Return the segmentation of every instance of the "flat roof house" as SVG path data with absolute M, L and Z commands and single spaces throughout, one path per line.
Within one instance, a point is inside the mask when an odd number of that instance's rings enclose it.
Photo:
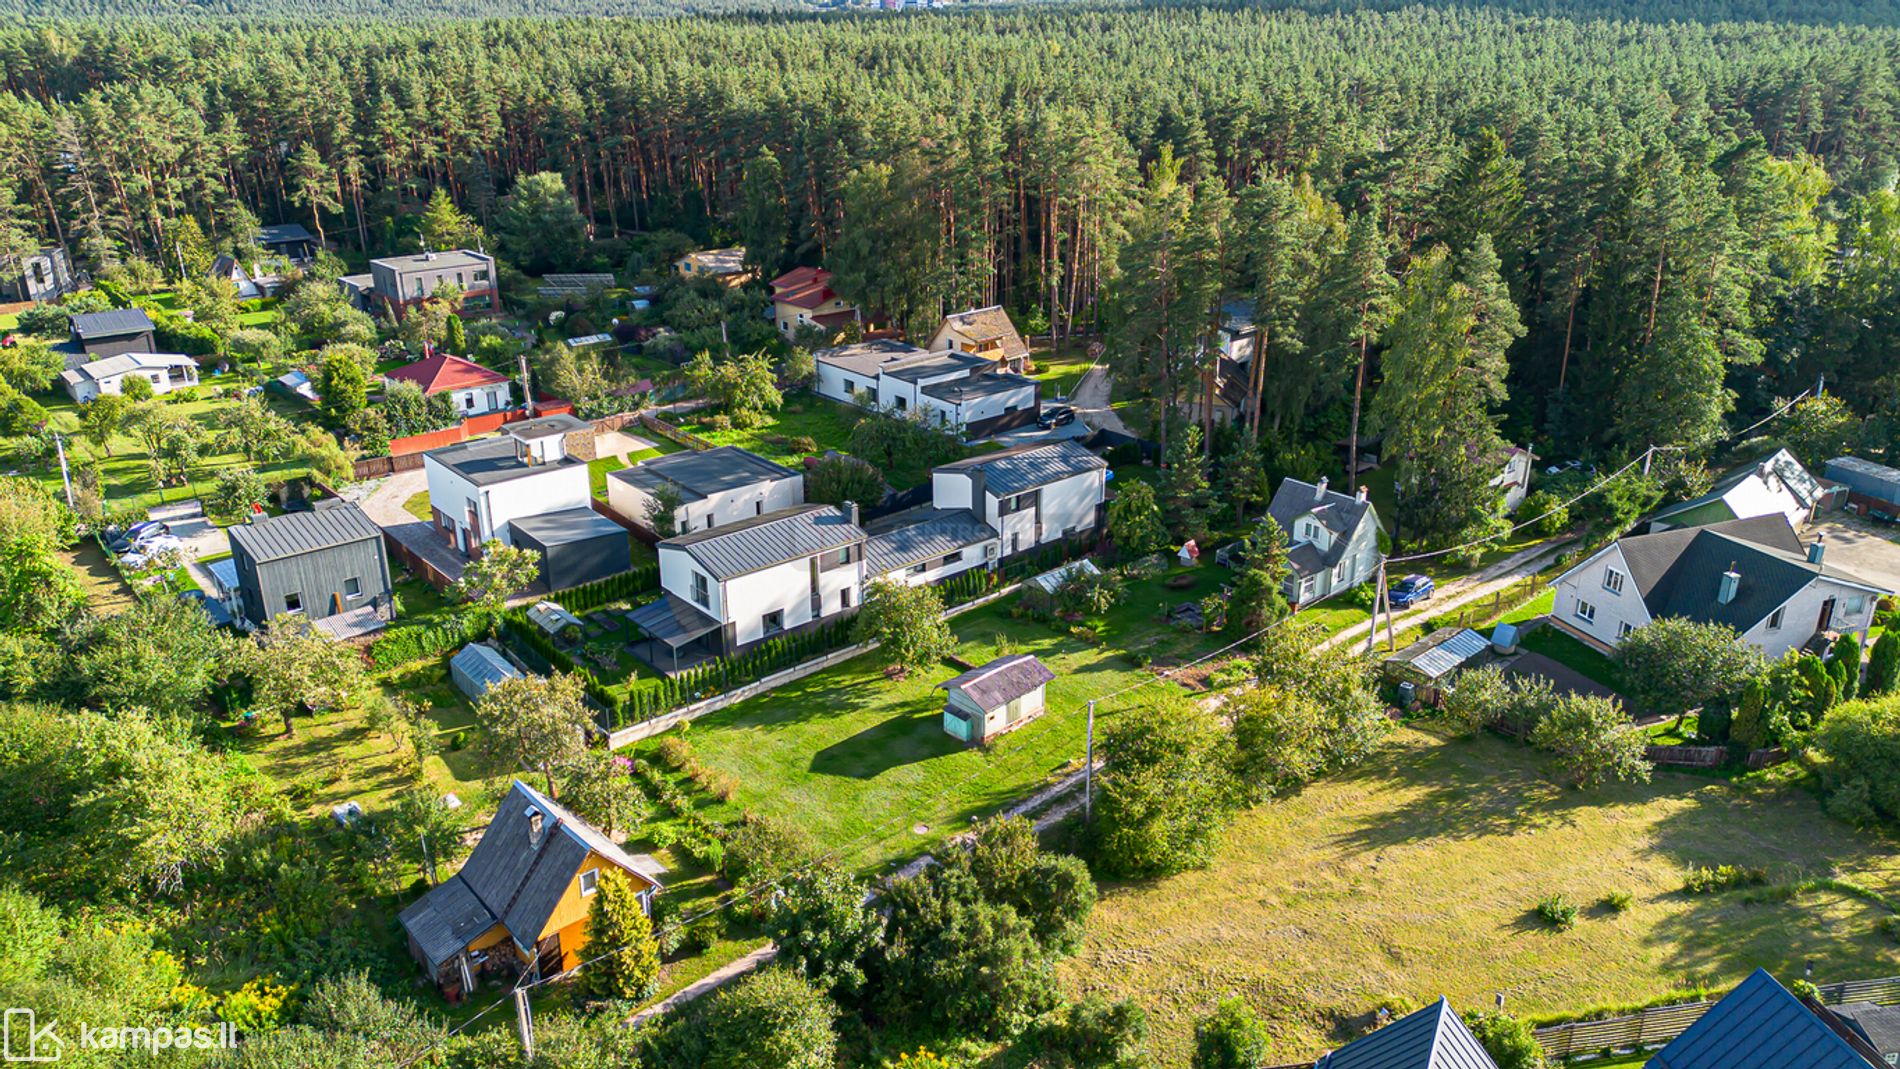
M 381 529 L 355 504 L 342 503 L 278 516 L 255 516 L 247 523 L 232 525 L 226 531 L 238 579 L 233 613 L 246 628 L 262 627 L 281 613 L 303 614 L 334 637 L 349 637 L 378 629 L 393 617 L 392 583 Z
M 1100 525 L 1106 488 L 1106 462 L 1071 439 L 1023 445 L 938 466 L 932 473 L 932 501 L 937 510 L 964 509 L 998 533 L 1003 558 L 1047 544 L 1094 531 Z
M 1804 645 L 1818 633 L 1865 632 L 1871 623 L 1875 600 L 1891 591 L 1825 563 L 1825 543 L 1819 539 L 1805 546 L 1780 512 L 1769 515 L 1623 538 L 1588 557 L 1554 579 L 1553 623 L 1602 648 L 1612 648 L 1635 629 L 1664 616 L 1728 625 L 1771 660 Z
M 726 446 L 702 451 L 686 451 L 660 456 L 610 473 L 607 478 L 608 504 L 617 514 L 642 527 L 652 529 L 651 512 L 657 495 L 669 488 L 680 502 L 673 512 L 671 530 L 675 534 L 708 529 L 805 503 L 804 475 L 737 446 Z
M 425 395 L 448 394 L 455 412 L 464 416 L 481 415 L 510 407 L 509 377 L 461 357 L 443 353 L 437 353 L 385 373 L 385 383 L 410 382 L 419 387 Z
M 593 459 L 592 425 L 566 414 L 510 424 L 496 437 L 472 440 L 422 454 L 434 526 L 447 542 L 466 556 L 478 556 L 482 543 L 492 538 L 514 546 L 513 523 L 518 520 L 590 507 L 591 489 L 586 460 Z
M 632 568 L 630 534 L 624 527 L 589 507 L 580 507 L 513 519 L 511 523 L 513 545 L 536 554 L 540 560 L 540 575 L 550 590 L 566 589 L 628 571 Z
M 814 354 L 817 371 L 815 389 L 820 395 L 844 402 L 903 414 L 921 412 L 972 441 L 1034 423 L 1040 414 L 1039 383 L 1024 376 L 995 370 L 999 365 L 995 356 L 953 351 L 933 352 L 890 339 L 879 339 L 824 350 Z
M 151 353 L 156 349 L 154 324 L 142 309 L 126 308 L 93 313 L 81 313 L 69 317 L 69 325 L 74 343 L 90 358 L 97 359 L 129 353 Z
M 1018 654 L 998 658 L 986 664 L 962 673 L 937 686 L 947 692 L 943 723 L 945 732 L 967 743 L 983 743 L 1040 715 L 1045 710 L 1045 686 L 1055 678 L 1054 674 L 1033 655 Z
M 829 284 L 833 273 L 822 267 L 799 266 L 773 279 L 769 284 L 774 324 L 781 334 L 789 340 L 794 339 L 801 326 L 815 326 L 834 334 L 859 317 L 857 308 L 834 291 Z
M 997 371 L 1020 374 L 1026 369 L 1029 349 L 1005 310 L 999 304 L 950 314 L 945 317 L 930 340 L 928 348 L 934 351 L 947 350 L 984 356 L 995 362 Z
M 453 999 L 467 995 L 482 977 L 551 976 L 579 965 L 588 942 L 588 922 L 603 873 L 618 870 L 639 887 L 642 906 L 650 913 L 660 882 L 603 833 L 520 780 L 515 780 L 467 861 L 454 876 L 428 891 L 398 915 L 411 953 L 433 982 Z
M 658 669 L 671 672 L 711 655 L 733 655 L 759 642 L 856 612 L 863 596 L 865 532 L 856 523 L 856 507 L 805 504 L 662 540 L 657 545 L 662 599 L 635 611 L 632 620 L 646 637 L 644 657 Z
M 373 307 L 392 320 L 400 320 L 408 308 L 432 297 L 447 284 L 461 288 L 462 296 L 458 310 L 464 313 L 490 313 L 500 309 L 495 258 L 485 253 L 463 249 L 454 249 L 370 260 L 369 285 L 364 295 Z M 348 293 L 350 289 L 347 278 L 339 281 Z
M 755 277 L 757 272 L 745 263 L 746 249 L 742 246 L 690 252 L 676 260 L 674 265 L 677 273 L 687 279 L 710 278 L 729 288 L 739 286 Z
M 63 371 L 60 376 L 61 384 L 74 401 L 85 404 L 103 394 L 121 394 L 128 378 L 145 378 L 156 395 L 199 384 L 199 368 L 195 359 L 179 354 L 127 353 L 93 360 Z
M 1283 588 L 1288 601 L 1298 605 L 1323 599 L 1368 581 L 1376 575 L 1380 557 L 1378 545 L 1379 519 L 1363 486 L 1355 496 L 1331 490 L 1324 476 L 1315 484 L 1287 477 L 1277 489 L 1267 511 L 1286 534 L 1289 544 L 1289 574 Z

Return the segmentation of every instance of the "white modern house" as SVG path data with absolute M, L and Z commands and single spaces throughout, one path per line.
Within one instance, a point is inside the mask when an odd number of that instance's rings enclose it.
M 434 526 L 459 553 L 477 557 L 482 542 L 492 538 L 514 546 L 512 525 L 516 521 L 573 510 L 591 510 L 591 493 L 587 461 L 593 457 L 592 425 L 565 414 L 508 424 L 500 435 L 433 450 L 422 455 Z
M 1677 617 L 1729 625 L 1771 660 L 1802 646 L 1818 634 L 1855 633 L 1865 637 L 1877 598 L 1894 592 L 1825 563 L 1825 544 L 1819 540 L 1804 546 L 1783 515 L 1773 514 L 1623 538 L 1589 557 L 1554 579 L 1553 623 L 1603 648 L 1613 647 L 1634 630 L 1658 618 Z
M 611 473 L 607 479 L 608 504 L 617 514 L 642 527 L 651 528 L 656 497 L 669 489 L 680 503 L 673 511 L 671 532 L 680 533 L 710 529 L 802 504 L 805 500 L 803 474 L 737 446 L 726 446 L 703 451 L 685 451 L 657 457 Z
M 103 394 L 121 394 L 125 380 L 144 377 L 149 383 L 155 396 L 199 384 L 199 369 L 195 359 L 181 354 L 125 353 L 91 361 L 63 371 L 59 380 L 75 402 L 85 403 Z
M 1785 448 L 1728 471 L 1716 481 L 1708 494 L 1663 508 L 1651 517 L 1650 531 L 1696 526 L 1769 515 L 1780 515 L 1797 531 L 1808 522 L 1825 493 L 1821 483 Z
M 864 532 L 856 523 L 856 507 L 805 504 L 662 540 L 656 546 L 663 597 L 635 611 L 631 619 L 644 636 L 643 656 L 661 671 L 674 671 L 713 655 L 734 655 L 764 640 L 855 612 L 861 601 L 865 579 Z
M 997 355 L 952 351 L 934 352 L 894 339 L 874 339 L 814 353 L 817 373 L 815 388 L 821 396 L 867 408 L 878 408 L 904 415 L 920 411 L 939 424 L 974 440 L 1035 422 L 1040 413 L 1038 382 L 1020 375 L 1000 371 Z
M 1107 462 L 1072 440 L 1028 444 L 943 465 L 932 471 L 932 503 L 937 510 L 967 510 L 997 533 L 1003 558 L 1094 530 L 1101 521 L 1106 492 Z
M 1277 489 L 1268 510 L 1290 541 L 1289 573 L 1283 589 L 1287 600 L 1297 605 L 1317 601 L 1364 583 L 1375 576 L 1380 562 L 1378 517 L 1363 486 L 1354 496 L 1331 490 L 1324 476 L 1315 484 L 1287 477 Z

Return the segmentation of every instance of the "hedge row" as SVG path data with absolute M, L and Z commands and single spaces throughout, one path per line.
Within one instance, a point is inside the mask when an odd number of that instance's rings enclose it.
M 632 599 L 659 589 L 659 571 L 657 563 L 648 563 L 635 566 L 632 570 L 589 583 L 553 593 L 551 599 L 572 613 L 582 613 L 616 601 Z
M 371 662 L 376 669 L 389 669 L 445 654 L 462 645 L 480 638 L 486 630 L 486 622 L 480 614 L 469 613 L 458 615 L 430 626 L 413 625 L 390 628 L 369 646 Z
M 733 658 L 720 657 L 627 695 L 610 694 L 602 703 L 609 709 L 614 729 L 656 717 L 674 709 L 757 681 L 767 676 L 851 644 L 851 620 L 838 619 L 809 630 L 770 639 Z

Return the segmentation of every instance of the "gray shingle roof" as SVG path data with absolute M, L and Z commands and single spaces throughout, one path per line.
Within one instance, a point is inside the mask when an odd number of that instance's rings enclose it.
M 993 710 L 1028 694 L 1054 680 L 1054 674 L 1033 655 L 1018 654 L 999 658 L 977 668 L 965 672 L 938 685 L 938 689 L 960 689 L 981 709 Z
M 718 493 L 727 492 L 760 483 L 798 477 L 799 473 L 737 446 L 725 446 L 703 451 L 684 451 L 653 458 L 636 465 L 613 472 L 610 476 L 650 492 L 663 482 L 673 485 L 684 501 L 697 501 Z
M 240 548 L 254 561 L 269 561 L 371 539 L 381 540 L 382 530 L 353 502 L 309 511 L 289 513 L 227 528 L 227 534 L 234 551 Z
M 1617 543 L 1636 588 L 1652 617 L 1670 616 L 1730 625 L 1740 632 L 1753 627 L 1819 575 L 1878 591 L 1879 586 L 1828 565 L 1813 565 L 1806 560 L 1804 548 L 1783 516 L 1776 514 L 1624 538 Z M 1734 599 L 1723 605 L 1717 598 L 1722 576 L 1732 565 L 1741 577 Z
M 1000 304 L 953 313 L 945 317 L 944 324 L 963 336 L 979 342 L 999 342 L 1006 358 L 1013 359 L 1028 355 L 1028 347 Z
M 1649 1061 L 1647 1069 L 1868 1069 L 1870 1063 L 1796 997 L 1763 969 L 1758 969 Z
M 1853 1002 L 1827 1007 L 1835 1016 L 1840 1019 L 1880 1054 L 1900 1053 L 1900 1006 L 1883 1005 L 1867 1002 Z
M 1065 439 L 1055 443 L 1033 443 L 941 465 L 935 470 L 968 473 L 980 468 L 984 471 L 987 492 L 998 497 L 1020 493 L 1088 472 L 1107 469 L 1107 463 L 1073 440 Z
M 865 547 L 868 574 L 876 577 L 913 564 L 943 557 L 954 551 L 999 538 L 997 531 L 968 509 L 940 510 L 920 510 L 914 522 L 869 535 Z
M 722 580 L 864 541 L 867 535 L 835 506 L 809 504 L 777 510 L 731 524 L 661 540 L 658 547 L 682 549 L 716 578 Z
M 476 486 L 490 485 L 579 464 L 578 460 L 567 456 L 556 462 L 541 464 L 529 464 L 517 458 L 515 440 L 506 435 L 474 440 L 429 451 L 423 454 Z
M 79 314 L 70 317 L 71 329 L 75 337 L 82 341 L 86 341 L 137 334 L 155 330 L 154 325 L 143 309 L 129 308 Z
M 1295 540 L 1295 522 L 1309 515 L 1334 536 L 1329 547 L 1323 551 L 1314 547 L 1302 553 L 1303 546 L 1294 547 L 1291 563 L 1296 574 L 1305 576 L 1336 566 L 1348 548 L 1349 542 L 1366 516 L 1372 515 L 1376 524 L 1376 515 L 1369 501 L 1293 478 L 1282 480 L 1267 510 L 1291 541 Z
M 398 919 L 423 950 L 432 967 L 458 954 L 470 940 L 501 922 L 521 949 L 530 950 L 591 850 L 656 888 L 658 882 L 640 872 L 632 858 L 604 835 L 517 779 L 460 872 L 404 910 Z M 531 840 L 529 810 L 542 814 L 542 829 L 538 840 Z
M 921 388 L 923 394 L 953 404 L 960 404 L 992 396 L 1018 392 L 1026 388 L 1033 393 L 1038 387 L 1036 380 L 1010 373 L 992 373 L 928 385 Z
M 1319 1058 L 1314 1069 L 1497 1069 L 1496 1065 L 1444 997 L 1430 1005 Z

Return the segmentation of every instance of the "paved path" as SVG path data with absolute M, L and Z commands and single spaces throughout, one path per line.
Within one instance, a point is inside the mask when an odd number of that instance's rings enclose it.
M 452 579 L 459 578 L 467 561 L 444 542 L 431 523 L 420 520 L 405 509 L 404 505 L 410 498 L 427 490 L 426 473 L 422 468 L 350 485 L 340 492 L 347 498 L 354 500 L 366 514 L 392 537 Z
M 777 947 L 769 941 L 766 945 L 720 968 L 677 992 L 630 1016 L 625 1023 L 631 1026 L 637 1026 L 707 994 L 731 981 L 754 971 L 774 959 L 777 954 Z
M 1394 635 L 1430 617 L 1447 613 L 1499 592 L 1540 570 L 1555 556 L 1573 543 L 1573 536 L 1534 546 L 1494 563 L 1473 575 L 1446 583 L 1431 599 L 1413 608 L 1393 614 L 1391 627 Z M 1382 616 L 1352 626 L 1320 643 L 1322 649 L 1365 638 L 1368 627 L 1377 622 L 1382 631 L 1386 625 Z
M 1090 367 L 1079 381 L 1068 403 L 1078 412 L 1090 427 L 1126 434 L 1132 434 L 1119 416 L 1112 408 L 1113 378 L 1105 366 L 1098 362 Z

